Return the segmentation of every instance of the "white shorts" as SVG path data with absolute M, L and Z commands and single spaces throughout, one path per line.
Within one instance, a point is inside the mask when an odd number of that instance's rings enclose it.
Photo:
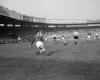
M 39 48 L 43 48 L 43 42 L 39 41 L 36 42 L 36 47 Z

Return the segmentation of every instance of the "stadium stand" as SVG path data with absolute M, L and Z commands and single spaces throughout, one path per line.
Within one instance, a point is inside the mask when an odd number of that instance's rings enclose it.
M 78 37 L 80 38 L 78 39 L 88 39 L 90 35 L 91 39 L 93 39 L 100 38 L 100 28 L 99 30 L 100 25 L 100 21 L 99 20 L 93 21 L 95 20 L 91 21 L 91 20 L 89 21 L 83 20 L 83 23 L 81 19 L 81 21 L 76 21 L 76 24 L 74 20 L 74 23 L 69 23 L 69 20 L 67 24 L 64 20 L 60 22 L 58 21 L 60 20 L 55 20 L 54 23 L 52 21 L 50 22 L 44 18 L 42 18 L 31 16 L 24 15 L 16 12 L 17 11 L 11 10 L 10 10 L 2 6 L 0 6 L 0 24 L 4 24 L 4 26 L 0 26 L 0 40 L 1 44 L 4 40 L 5 43 L 7 41 L 8 42 L 12 41 L 13 42 L 15 41 L 16 42 L 18 37 L 20 36 L 24 43 L 26 41 L 31 41 L 33 36 L 34 36 L 34 31 L 37 30 L 42 30 L 44 33 L 44 38 L 47 39 L 51 40 L 55 37 L 60 40 L 63 36 L 66 40 L 74 40 L 73 35 L 74 37 L 73 32 L 77 30 L 78 34 L 79 33 Z M 14 26 L 16 25 L 21 25 L 18 27 Z M 13 26 L 6 26 L 10 24 L 9 23 Z M 49 27 L 52 26 L 54 27 Z M 62 22 L 64 23 L 61 23 Z

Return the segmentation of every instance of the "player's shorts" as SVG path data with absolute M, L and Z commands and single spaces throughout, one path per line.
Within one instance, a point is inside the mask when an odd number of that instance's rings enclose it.
M 39 48 L 43 48 L 43 42 L 39 41 L 36 42 L 36 47 Z
M 78 36 L 74 36 L 74 39 L 78 39 Z

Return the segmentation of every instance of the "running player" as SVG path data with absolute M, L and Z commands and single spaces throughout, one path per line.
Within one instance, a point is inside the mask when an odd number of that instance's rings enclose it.
M 66 46 L 68 44 L 67 40 L 65 40 L 64 34 L 63 36 L 62 34 L 61 39 L 64 44 L 62 45 Z
M 100 39 L 99 38 L 99 35 L 97 31 L 95 34 L 96 40 Z
M 19 44 L 20 44 L 21 40 L 21 37 L 19 35 L 17 39 Z
M 35 42 L 36 47 L 38 48 L 37 55 L 40 54 L 42 54 L 45 50 L 43 42 L 44 38 L 43 40 L 43 35 L 42 31 L 38 32 L 36 30 L 35 34 L 36 34 L 34 37 L 32 42 L 31 43 L 31 47 L 34 42 Z
M 91 40 L 91 35 L 92 35 L 89 31 L 87 34 L 87 40 Z
M 73 32 L 75 43 L 76 46 L 77 42 L 77 41 L 79 38 L 78 39 L 79 32 L 75 31 Z

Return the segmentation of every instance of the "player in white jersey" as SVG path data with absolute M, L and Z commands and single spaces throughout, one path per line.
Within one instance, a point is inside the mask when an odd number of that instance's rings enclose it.
M 95 36 L 96 40 L 100 39 L 99 38 L 99 33 L 97 32 L 96 31 Z
M 75 31 L 73 33 L 75 42 L 75 46 L 77 43 L 79 32 Z
M 21 41 L 21 37 L 19 35 L 17 39 L 18 41 L 19 44 Z
M 34 37 L 32 42 L 31 43 L 31 47 L 34 42 L 35 42 L 35 44 L 38 49 L 37 54 L 42 54 L 45 50 L 43 42 L 43 33 L 41 32 L 37 32 L 37 33 Z
M 64 44 L 63 44 L 65 47 L 68 43 L 63 34 L 61 37 L 61 39 Z

